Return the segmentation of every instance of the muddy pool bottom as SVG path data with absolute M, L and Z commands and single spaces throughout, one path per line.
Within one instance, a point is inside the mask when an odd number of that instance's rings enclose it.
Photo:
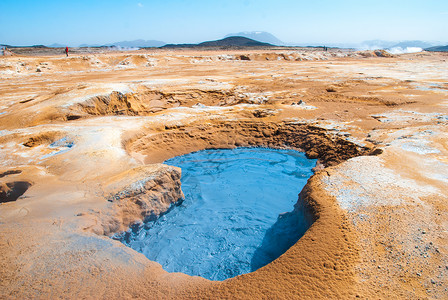
M 212 280 L 223 280 L 254 271 L 276 259 L 297 242 L 309 227 L 311 218 L 298 205 L 294 208 L 298 195 L 312 174 L 311 169 L 316 165 L 316 160 L 307 159 L 304 153 L 296 151 L 265 148 L 238 148 L 234 149 L 217 149 L 200 151 L 166 160 L 166 164 L 182 168 L 181 184 L 186 199 L 157 220 L 132 229 L 121 236 L 121 241 L 125 244 L 162 265 L 165 270 L 171 272 L 180 272 L 190 275 L 200 276 Z

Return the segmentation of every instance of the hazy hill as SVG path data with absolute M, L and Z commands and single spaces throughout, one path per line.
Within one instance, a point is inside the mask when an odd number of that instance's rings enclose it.
M 376 40 L 366 40 L 368 41 L 363 41 L 360 48 L 375 49 L 384 49 L 389 48 L 396 44 L 398 42 L 394 41 Z
M 166 44 L 165 42 L 156 40 L 149 40 L 137 39 L 139 40 L 127 41 L 117 42 L 105 45 L 108 46 L 115 46 L 133 48 L 155 47 L 160 47 Z
M 103 45 L 97 44 L 83 44 L 79 45 L 79 47 L 100 47 Z
M 127 41 L 121 41 L 102 45 L 98 44 L 83 44 L 79 46 L 82 47 L 114 47 L 112 46 L 127 48 L 135 48 L 156 47 L 160 47 L 166 44 L 165 42 L 156 40 L 149 40 L 137 39 L 139 40 Z
M 239 36 L 230 36 L 232 37 L 227 37 L 223 39 L 214 41 L 209 41 L 201 43 L 196 46 L 201 47 L 221 47 L 225 46 L 236 47 L 255 47 L 270 46 L 274 46 L 271 44 L 262 42 L 245 37 Z
M 0 47 L 5 48 L 3 47 L 12 48 L 48 48 L 47 46 L 43 45 L 38 45 L 24 46 L 10 45 L 4 44 L 0 44 Z
M 67 46 L 65 45 L 60 44 L 56 43 L 54 43 L 50 45 L 47 45 L 47 47 L 54 48 L 64 48 Z
M 197 44 L 167 44 L 161 47 L 158 48 L 193 48 L 197 46 Z
M 268 43 L 274 45 L 285 45 L 285 43 L 280 40 L 276 37 L 270 33 L 261 31 L 254 31 L 250 32 L 242 32 L 229 34 L 224 37 L 230 37 L 239 36 L 244 37 L 261 42 L 266 43 Z
M 391 46 L 389 47 L 392 48 L 397 48 L 397 47 L 401 48 L 414 47 L 423 48 L 427 48 L 433 46 L 433 44 L 426 42 L 418 40 L 415 40 L 411 41 L 403 41 L 398 43 Z
M 269 47 L 274 46 L 267 43 L 263 43 L 255 40 L 244 37 L 236 36 L 231 36 L 233 37 L 228 37 L 220 40 L 210 41 L 203 42 L 198 44 L 167 44 L 161 48 L 199 48 L 214 47 L 212 48 L 221 47 Z
M 444 46 L 438 46 L 430 47 L 425 49 L 426 51 L 439 52 L 448 52 L 448 45 Z
M 422 49 L 430 47 L 436 45 L 436 44 L 424 41 L 419 40 L 405 41 L 398 42 L 396 41 L 374 40 L 369 40 L 361 43 L 361 47 L 359 48 L 376 49 L 387 49 L 400 48 L 404 49 L 413 47 L 414 48 L 422 48 Z

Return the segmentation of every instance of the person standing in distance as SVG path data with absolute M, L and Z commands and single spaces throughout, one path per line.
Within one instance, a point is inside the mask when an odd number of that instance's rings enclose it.
M 66 47 L 65 50 L 66 55 L 68 58 L 68 47 Z

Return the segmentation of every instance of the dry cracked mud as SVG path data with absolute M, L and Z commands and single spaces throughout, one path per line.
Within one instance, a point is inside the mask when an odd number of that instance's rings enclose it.
M 33 56 L 15 55 L 0 59 L 0 298 L 120 298 L 207 299 L 211 298 L 322 299 L 359 298 L 448 299 L 448 72 L 447 54 L 423 53 L 390 56 L 385 53 L 303 49 L 197 51 L 177 50 L 141 50 L 134 52 L 78 53 L 67 58 L 60 55 Z M 319 161 L 314 173 L 298 197 L 297 206 L 306 205 L 313 213 L 314 223 L 301 239 L 279 258 L 259 270 L 220 282 L 164 271 L 161 266 L 109 237 L 136 223 L 159 216 L 183 196 L 180 183 L 180 169 L 162 163 L 169 157 L 208 148 L 232 148 L 240 146 L 263 146 L 300 149 Z

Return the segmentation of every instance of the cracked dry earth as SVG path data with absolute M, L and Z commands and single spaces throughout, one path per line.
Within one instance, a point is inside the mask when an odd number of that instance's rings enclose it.
M 116 52 L 74 55 L 68 58 L 60 56 L 13 56 L 0 58 L 0 298 L 173 298 L 180 299 L 229 298 L 321 299 L 358 298 L 448 299 L 448 129 L 448 55 L 438 53 L 409 54 L 392 57 L 378 57 L 374 54 L 332 50 L 327 53 L 296 48 L 292 50 L 176 51 L 147 50 L 128 53 Z M 297 207 L 304 205 L 311 211 L 314 223 L 301 239 L 278 259 L 257 271 L 220 282 L 164 271 L 160 265 L 109 237 L 133 224 L 162 214 L 183 195 L 180 184 L 180 169 L 162 164 L 166 158 L 206 148 L 231 148 L 240 146 L 264 146 L 301 149 L 311 158 L 319 158 L 314 174 L 298 197 Z

